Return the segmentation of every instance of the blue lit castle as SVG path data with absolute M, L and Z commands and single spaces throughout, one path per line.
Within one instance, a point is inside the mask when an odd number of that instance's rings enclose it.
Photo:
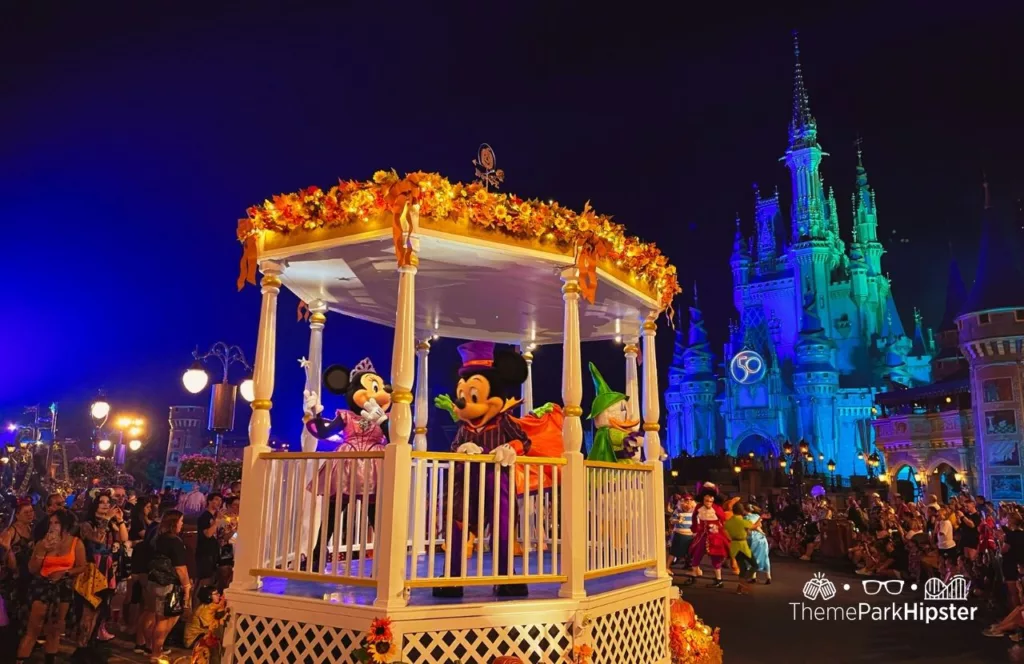
M 669 413 L 668 450 L 672 456 L 711 454 L 723 450 L 732 455 L 779 453 L 783 441 L 807 440 L 815 457 L 835 460 L 838 474 L 865 474 L 865 465 L 857 456 L 873 452 L 871 418 L 874 393 L 895 386 L 910 387 L 931 382 L 932 334 L 926 334 L 916 310 L 913 336 L 906 336 L 895 305 L 890 281 L 882 269 L 883 246 L 879 241 L 876 202 L 859 149 L 852 202 L 853 220 L 848 246 L 842 237 L 834 190 L 825 188 L 818 169 L 823 156 L 803 79 L 797 47 L 792 121 L 784 160 L 792 176 L 791 230 L 787 239 L 778 237 L 782 226 L 778 191 L 765 197 L 755 186 L 754 233 L 747 239 L 738 218 L 730 263 L 739 323 L 732 323 L 724 350 L 723 381 L 713 378 L 713 360 L 696 297 L 691 312 L 688 340 L 679 331 L 666 399 Z

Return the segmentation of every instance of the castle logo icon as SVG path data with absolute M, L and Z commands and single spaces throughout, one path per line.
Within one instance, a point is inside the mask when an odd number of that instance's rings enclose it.
M 827 601 L 832 599 L 837 593 L 835 585 L 821 572 L 817 572 L 803 587 L 803 596 L 809 600 L 815 600 L 819 598 Z
M 927 601 L 967 601 L 970 588 L 968 580 L 963 575 L 956 575 L 951 578 L 948 583 L 944 583 L 941 579 L 932 577 L 926 581 L 924 589 L 924 599 Z

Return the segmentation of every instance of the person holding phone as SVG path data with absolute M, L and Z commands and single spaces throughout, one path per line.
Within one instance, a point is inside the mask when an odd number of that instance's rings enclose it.
M 30 610 L 27 626 L 18 648 L 16 664 L 24 664 L 31 654 L 39 634 L 44 633 L 46 638 L 44 649 L 46 664 L 54 664 L 59 645 L 60 636 L 73 595 L 73 582 L 75 577 L 87 568 L 85 547 L 82 541 L 70 533 L 75 521 L 69 512 L 61 510 L 50 515 L 50 525 L 47 535 L 35 545 L 27 568 L 32 577 L 29 588 Z

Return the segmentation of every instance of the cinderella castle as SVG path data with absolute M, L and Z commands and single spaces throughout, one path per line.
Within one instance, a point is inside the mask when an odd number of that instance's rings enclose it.
M 673 457 L 686 454 L 780 455 L 782 442 L 806 440 L 815 459 L 834 460 L 840 475 L 866 474 L 863 458 L 873 452 L 871 418 L 875 392 L 930 383 L 934 340 L 915 309 L 913 332 L 908 336 L 897 312 L 890 281 L 882 267 L 883 246 L 879 240 L 876 201 L 859 150 L 852 199 L 852 225 L 843 230 L 835 194 L 823 181 L 818 169 L 823 156 L 800 65 L 797 42 L 792 122 L 784 161 L 792 177 L 792 203 L 788 233 L 783 224 L 778 192 L 766 196 L 755 187 L 754 232 L 748 239 L 738 218 L 730 262 L 738 323 L 731 323 L 719 376 L 695 292 L 687 337 L 679 327 L 666 397 L 668 413 L 668 451 Z

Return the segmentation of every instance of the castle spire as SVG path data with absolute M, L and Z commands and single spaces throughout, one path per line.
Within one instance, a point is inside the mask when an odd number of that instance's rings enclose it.
M 798 31 L 793 31 L 795 67 L 794 72 L 793 111 L 790 130 L 791 149 L 797 147 L 805 147 L 816 143 L 816 122 L 810 111 L 809 102 L 809 95 L 805 86 L 800 58 Z

